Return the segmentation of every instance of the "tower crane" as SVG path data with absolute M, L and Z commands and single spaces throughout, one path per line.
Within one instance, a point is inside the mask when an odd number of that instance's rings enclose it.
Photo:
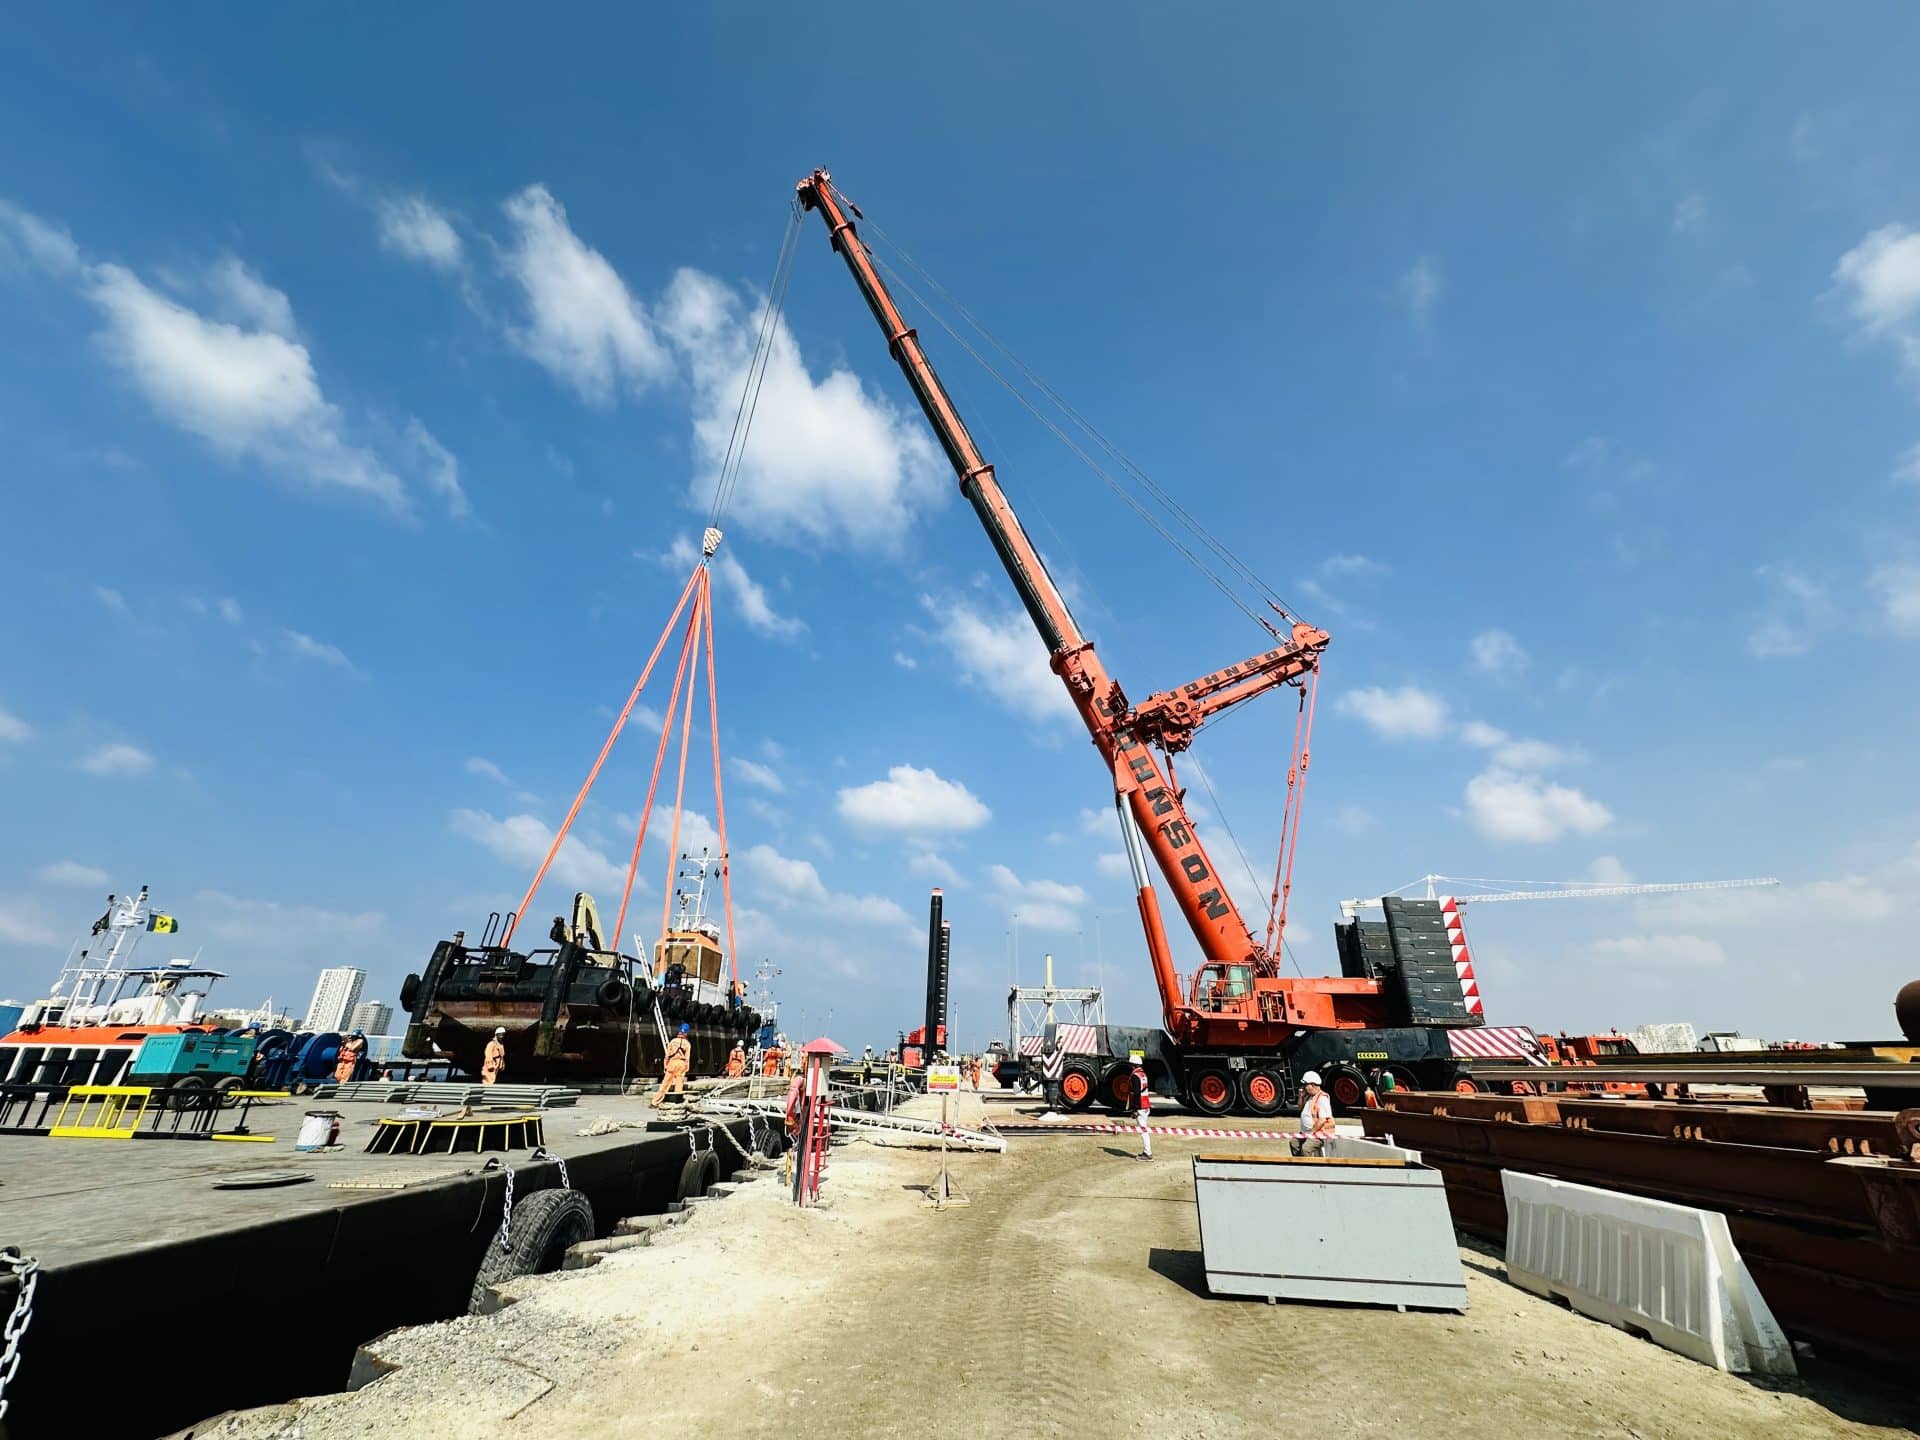
M 842 258 L 1034 627 L 1098 755 L 1119 815 L 1147 949 L 1161 1001 L 1164 1031 L 1101 1026 L 1105 1038 L 1091 1060 L 1075 1058 L 1061 1082 L 1063 1098 L 1078 1109 L 1097 1094 L 1116 1110 L 1133 1108 L 1130 1049 L 1141 1050 L 1153 1090 L 1173 1093 L 1204 1113 L 1219 1114 L 1240 1106 L 1262 1115 L 1279 1112 L 1306 1071 L 1394 1062 L 1424 1086 L 1446 1087 L 1463 1075 L 1442 1029 L 1408 1023 L 1411 1012 L 1373 977 L 1283 977 L 1278 963 L 1292 843 L 1299 824 L 1292 785 L 1305 772 L 1312 689 L 1330 635 L 1268 602 L 1282 624 L 1254 615 L 1277 643 L 1270 649 L 1174 688 L 1130 700 L 1081 629 L 912 327 L 904 318 L 860 229 L 865 218 L 822 170 L 814 170 L 796 184 L 798 210 L 821 215 L 833 249 Z M 1264 940 L 1256 939 L 1197 833 L 1174 773 L 1174 755 L 1187 750 L 1201 724 L 1233 705 L 1280 687 L 1293 687 L 1302 697 L 1273 909 Z M 1149 856 L 1205 958 L 1188 986 L 1177 972 L 1148 868 Z
M 1455 904 L 1617 897 L 1771 887 L 1781 883 L 1774 877 L 1691 882 L 1602 884 L 1585 881 L 1499 881 L 1429 874 L 1386 894 L 1402 895 L 1424 885 L 1426 900 L 1452 898 Z M 1351 922 L 1360 910 L 1380 908 L 1383 896 L 1369 899 L 1351 899 L 1341 902 L 1342 917 Z M 1469 886 L 1502 887 L 1482 890 L 1463 889 Z

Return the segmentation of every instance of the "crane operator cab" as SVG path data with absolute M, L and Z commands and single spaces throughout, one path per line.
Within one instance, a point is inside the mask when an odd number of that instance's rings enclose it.
M 1208 1014 L 1233 1014 L 1250 1009 L 1254 990 L 1252 965 L 1246 964 L 1227 964 L 1213 963 L 1202 966 L 1195 976 L 1193 984 L 1193 1003 L 1196 1009 Z

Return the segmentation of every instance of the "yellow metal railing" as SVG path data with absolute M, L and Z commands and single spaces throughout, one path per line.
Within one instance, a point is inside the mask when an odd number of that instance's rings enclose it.
M 70 1088 L 49 1135 L 56 1138 L 130 1139 L 134 1136 L 144 1118 L 153 1090 L 150 1086 L 77 1085 Z M 72 1124 L 68 1122 L 68 1113 L 77 1100 L 80 1104 Z M 131 1108 L 132 1119 L 126 1119 Z

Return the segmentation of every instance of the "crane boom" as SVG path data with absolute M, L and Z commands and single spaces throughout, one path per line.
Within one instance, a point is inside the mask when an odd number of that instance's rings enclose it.
M 1079 627 L 925 353 L 915 330 L 906 324 L 855 224 L 858 211 L 839 194 L 826 170 L 816 170 L 796 185 L 800 206 L 821 212 L 833 247 L 843 258 L 943 449 L 970 503 L 1050 654 L 1050 661 L 1112 775 L 1116 798 L 1147 848 L 1208 961 L 1252 966 L 1263 976 L 1277 973 L 1272 957 L 1254 938 L 1196 833 L 1180 796 L 1152 749 L 1184 750 L 1198 724 L 1227 705 L 1295 679 L 1314 667 L 1329 638 L 1325 632 L 1297 622 L 1282 646 L 1132 707 Z M 1139 901 L 1168 1027 L 1177 1031 L 1184 997 L 1162 930 L 1153 893 L 1136 864 Z M 1129 835 L 1129 856 L 1139 858 Z

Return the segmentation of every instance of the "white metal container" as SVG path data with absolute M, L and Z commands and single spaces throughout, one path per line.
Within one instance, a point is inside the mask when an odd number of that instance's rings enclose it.
M 326 1111 L 311 1111 L 306 1113 L 296 1139 L 295 1147 L 296 1151 L 313 1151 L 326 1148 L 337 1141 L 340 1127 L 340 1117 L 338 1112 Z
M 1392 1146 L 1342 1138 L 1337 1154 L 1320 1157 L 1260 1155 L 1199 1155 L 1192 1161 L 1207 1285 L 1216 1294 L 1466 1311 L 1469 1301 L 1441 1175 L 1409 1152 Z

